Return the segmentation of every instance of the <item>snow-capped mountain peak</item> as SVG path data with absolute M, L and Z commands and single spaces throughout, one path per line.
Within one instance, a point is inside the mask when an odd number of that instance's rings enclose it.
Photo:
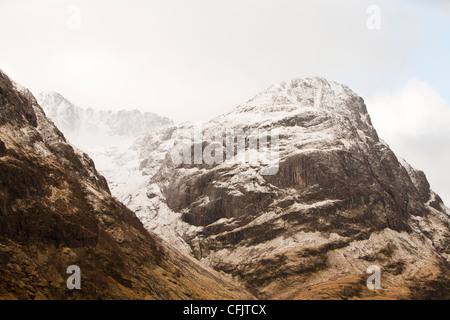
M 70 141 L 82 148 L 87 145 L 90 146 L 99 141 L 104 145 L 104 141 L 112 137 L 136 138 L 147 133 L 156 128 L 163 126 L 172 124 L 172 120 L 157 115 L 153 113 L 136 110 L 99 110 L 91 108 L 83 108 L 75 105 L 60 94 L 52 91 L 41 92 L 38 98 L 38 102 L 42 107 L 49 118 L 52 119 L 59 129 L 63 131 Z M 106 143 L 115 145 L 113 141 Z

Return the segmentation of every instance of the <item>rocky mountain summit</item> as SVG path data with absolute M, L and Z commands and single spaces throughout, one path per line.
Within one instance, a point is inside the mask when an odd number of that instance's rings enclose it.
M 449 210 L 431 189 L 424 173 L 413 168 L 393 153 L 387 144 L 378 137 L 362 98 L 345 86 L 320 78 L 306 78 L 276 84 L 230 112 L 205 123 L 166 127 L 139 139 L 132 148 L 134 164 L 129 166 L 127 175 L 110 173 L 105 176 L 111 183 L 113 195 L 134 211 L 147 229 L 151 230 L 179 249 L 191 254 L 205 264 L 232 277 L 243 284 L 258 297 L 272 299 L 336 299 L 381 297 L 402 299 L 419 298 L 448 298 L 450 284 L 449 261 Z M 380 266 L 382 289 L 371 291 L 365 287 L 366 271 L 370 265 Z M 265 153 L 270 146 L 276 147 L 277 156 L 264 164 L 245 160 Z M 250 147 L 255 132 L 261 137 L 267 135 L 255 149 Z M 127 161 L 125 155 L 117 155 L 116 166 L 123 166 Z M 223 161 L 205 161 L 205 149 L 216 160 L 223 156 Z M 181 150 L 188 153 L 183 162 L 175 159 Z M 239 137 L 246 148 L 238 149 Z M 267 167 L 276 169 L 267 174 Z
M 106 179 L 97 172 L 94 163 L 88 155 L 71 145 L 49 119 L 30 92 L 16 84 L 0 71 L 0 299 L 215 299 L 252 299 L 252 295 L 223 275 L 203 265 L 191 257 L 169 246 L 157 236 L 147 231 L 132 212 L 112 197 Z M 81 290 L 70 290 L 66 287 L 67 267 L 77 265 L 81 271 Z M 118 128 L 117 134 L 130 132 L 121 130 L 119 123 L 112 120 L 111 128 Z M 77 124 L 68 120 L 67 126 Z

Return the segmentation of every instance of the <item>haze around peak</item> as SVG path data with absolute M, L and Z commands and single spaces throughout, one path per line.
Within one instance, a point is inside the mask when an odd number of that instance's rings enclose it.
M 2 69 L 16 81 L 36 94 L 45 90 L 57 91 L 78 106 L 92 106 L 98 109 L 140 109 L 179 121 L 206 121 L 226 112 L 227 113 L 274 83 L 285 80 L 317 75 L 347 85 L 365 100 L 380 137 L 418 168 L 426 172 L 431 183 L 449 204 L 449 192 L 436 186 L 445 184 L 432 176 L 440 176 L 441 181 L 449 180 L 447 157 L 440 154 L 448 152 L 449 132 L 439 124 L 449 111 L 450 91 L 448 89 L 450 82 L 449 37 L 450 34 L 450 8 L 447 1 L 381 0 L 374 3 L 368 0 L 324 0 L 324 1 L 307 1 L 249 0 L 248 1 L 208 1 L 208 0 L 177 1 L 177 0 L 143 1 L 78 0 L 73 3 L 53 0 L 5 0 L 0 3 L 0 27 L 4 30 L 0 46 Z M 439 99 L 431 100 L 421 109 L 405 108 L 405 101 L 426 101 L 431 94 Z M 431 90 L 403 90 L 415 78 Z M 423 121 L 410 120 L 412 114 L 419 115 L 426 110 L 427 114 Z M 369 28 L 378 11 L 379 24 Z M 434 101 L 443 107 L 429 106 Z M 79 24 L 72 24 L 77 17 Z

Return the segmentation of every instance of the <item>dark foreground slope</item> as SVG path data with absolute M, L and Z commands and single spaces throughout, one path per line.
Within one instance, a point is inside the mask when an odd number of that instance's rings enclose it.
M 106 180 L 98 174 L 91 159 L 68 144 L 61 132 L 48 120 L 30 92 L 18 86 L 0 71 L 0 298 L 5 299 L 148 299 L 216 299 L 251 298 L 252 296 L 234 284 L 227 278 L 200 264 L 194 259 L 169 248 L 153 235 L 149 234 L 131 211 L 111 197 Z M 81 268 L 81 289 L 72 291 L 66 288 L 67 268 L 72 264 Z

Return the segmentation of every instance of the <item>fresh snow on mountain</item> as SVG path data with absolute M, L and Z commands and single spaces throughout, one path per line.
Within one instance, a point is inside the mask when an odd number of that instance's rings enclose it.
M 133 188 L 127 190 L 131 192 L 140 186 L 139 182 L 142 178 L 142 174 L 133 174 L 132 168 L 139 167 L 139 161 L 136 150 L 130 148 L 136 139 L 162 127 L 173 125 L 172 120 L 157 115 L 153 113 L 136 110 L 122 110 L 118 111 L 104 110 L 98 110 L 91 108 L 83 108 L 75 105 L 59 93 L 48 91 L 39 94 L 37 100 L 47 115 L 63 133 L 68 140 L 74 145 L 90 155 L 94 160 L 97 168 L 107 179 L 113 191 L 117 183 L 120 187 L 122 181 L 134 181 Z
M 104 173 L 109 182 L 113 194 L 137 214 L 146 227 L 180 248 L 192 253 L 192 248 L 187 245 L 183 239 L 189 234 L 194 235 L 202 230 L 183 221 L 181 213 L 172 211 L 167 205 L 165 197 L 160 191 L 160 186 L 151 179 L 159 171 L 166 157 L 171 158 L 170 150 L 184 138 L 195 135 L 195 126 L 201 125 L 203 138 L 217 134 L 225 134 L 227 130 L 256 129 L 268 131 L 278 129 L 280 136 L 287 138 L 280 141 L 280 160 L 299 153 L 309 153 L 319 150 L 347 150 L 361 139 L 378 139 L 365 109 L 361 109 L 362 99 L 358 97 L 347 87 L 321 78 L 310 78 L 305 80 L 295 79 L 289 83 L 283 82 L 273 85 L 232 111 L 201 124 L 185 123 L 175 127 L 168 127 L 158 133 L 153 133 L 137 140 L 132 149 L 137 151 L 137 158 L 130 157 L 128 161 L 113 163 L 122 169 L 127 165 L 128 171 L 120 169 L 120 173 L 112 168 Z M 252 192 L 272 192 L 276 189 L 264 184 L 261 174 L 261 167 L 256 167 L 247 162 L 237 167 L 232 160 L 218 165 L 216 170 L 230 170 L 231 182 L 225 186 L 231 194 L 240 195 L 241 191 Z M 208 171 L 203 166 L 179 169 L 188 175 Z M 356 103 L 351 109 L 348 105 L 349 97 Z M 209 200 L 205 198 L 205 207 Z M 240 154 L 236 154 L 234 158 L 238 158 Z M 122 155 L 121 160 L 127 159 Z M 221 183 L 215 182 L 217 186 Z

